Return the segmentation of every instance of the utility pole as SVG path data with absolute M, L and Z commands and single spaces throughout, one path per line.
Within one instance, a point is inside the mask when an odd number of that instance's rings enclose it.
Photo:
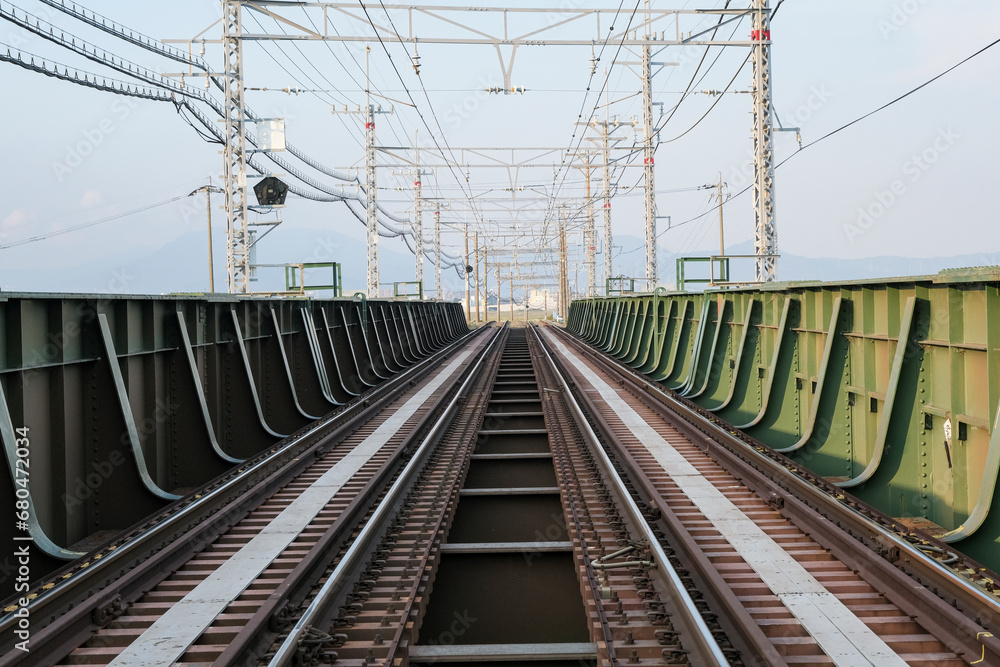
M 723 190 L 724 184 L 722 180 L 722 176 L 720 171 L 718 186 L 719 219 L 720 249 L 720 256 L 725 256 L 724 232 L 723 219 Z
M 510 321 L 513 325 L 514 321 L 514 275 L 511 271 L 509 283 L 510 297 L 509 309 L 510 315 Z
M 620 127 L 627 127 L 638 128 L 639 122 L 635 119 L 628 121 L 622 121 L 617 118 L 613 120 L 607 119 L 599 122 L 596 118 L 588 122 L 578 122 L 577 125 L 585 125 L 593 129 L 600 128 L 600 138 L 588 138 L 595 143 L 599 140 L 602 160 L 604 227 L 604 271 L 605 285 L 607 279 L 613 276 L 613 240 L 611 206 L 612 187 L 611 178 L 611 134 Z M 597 295 L 596 278 L 591 281 L 590 296 Z M 591 238 L 596 239 L 596 225 L 592 223 L 588 225 L 591 231 Z M 594 252 L 594 269 L 596 274 L 596 246 Z M 588 206 L 588 218 L 592 218 L 592 212 Z M 590 193 L 588 175 L 588 203 Z M 590 245 L 597 246 L 593 241 Z
M 468 225 L 466 224 L 464 233 L 465 261 L 466 266 L 462 268 L 465 276 L 465 309 L 467 316 L 467 320 L 471 322 L 472 320 L 470 296 L 470 274 L 468 270 L 469 264 L 469 250 Z
M 524 306 L 525 311 L 524 316 L 524 320 L 527 325 L 529 318 L 529 287 L 526 283 L 524 286 L 525 289 Z
M 367 293 L 370 298 L 377 298 L 379 289 L 378 234 L 377 184 L 376 169 L 377 152 L 376 147 L 375 116 L 379 114 L 393 114 L 395 109 L 383 110 L 380 105 L 376 108 L 371 101 L 370 56 L 370 46 L 366 46 L 366 72 L 365 105 L 364 109 L 347 110 L 346 104 L 343 109 L 331 108 L 334 114 L 342 113 L 362 115 L 365 123 L 366 139 L 366 179 L 365 183 L 366 205 L 367 249 Z
M 584 262 L 586 266 L 588 283 L 586 293 L 588 297 L 596 294 L 596 232 L 593 207 L 592 192 L 592 177 L 594 166 L 592 159 L 594 153 L 589 149 L 567 155 L 574 157 L 582 158 L 586 161 L 582 167 L 578 167 L 583 173 L 585 178 L 586 214 L 584 225 L 583 241 L 584 249 Z M 578 125 L 589 125 L 582 122 Z M 605 156 L 605 170 L 607 165 Z
M 658 282 L 657 267 L 655 206 L 655 177 L 654 160 L 655 154 L 652 97 L 651 47 L 647 42 L 642 48 L 642 70 L 644 133 L 645 209 L 645 229 L 646 273 L 650 290 L 654 290 Z M 645 38 L 650 38 L 649 20 L 650 0 L 645 0 L 646 17 Z
M 189 196 L 193 196 L 202 193 L 206 194 L 208 244 L 208 261 L 210 293 L 215 293 L 214 280 L 213 235 L 212 232 L 211 207 L 211 193 L 224 193 L 227 191 L 212 185 L 212 180 L 209 176 L 209 184 L 201 187 L 191 192 Z
M 206 189 L 207 230 L 208 248 L 208 258 L 210 285 L 210 293 L 215 293 L 214 282 L 214 264 L 212 242 L 211 209 L 211 195 L 212 189 L 210 176 L 209 185 Z
M 440 203 L 436 203 L 434 229 L 435 267 L 435 290 L 436 298 L 440 300 L 444 298 L 444 293 L 441 282 L 442 281 L 441 240 Z
M 227 282 L 229 293 L 245 293 L 249 292 L 250 266 L 250 238 L 247 195 L 247 170 L 242 30 L 242 0 L 224 0 L 223 33 L 225 65 L 225 124 L 224 171 L 225 205 L 227 216 Z
M 586 168 L 586 202 L 585 248 L 586 252 L 585 257 L 588 278 L 587 297 L 596 296 L 596 233 L 592 198 L 591 193 L 592 168 L 589 162 Z
M 560 288 L 559 292 L 560 316 L 565 324 L 568 315 L 569 299 L 568 260 L 567 255 L 566 222 L 566 215 L 565 208 L 563 205 L 560 215 L 560 240 L 559 245 L 560 249 L 559 270 L 560 275 L 559 282 Z
M 371 103 L 370 62 L 370 46 L 366 46 L 366 115 L 365 119 L 366 137 L 366 193 L 367 205 L 366 209 L 367 241 L 367 290 L 369 298 L 377 298 L 380 280 L 379 276 L 377 202 L 376 151 L 376 138 L 374 116 L 374 111 Z
M 755 44 L 752 48 L 753 82 L 753 120 L 754 170 L 755 174 L 754 195 L 756 281 L 771 282 L 777 279 L 776 265 L 777 241 L 775 218 L 775 193 L 773 151 L 771 71 L 770 55 L 771 45 L 770 16 L 769 0 L 753 0 L 752 28 L 751 39 Z
M 498 263 L 496 270 L 496 282 L 497 304 L 497 322 L 499 325 L 500 319 L 500 287 L 501 283 L 500 278 L 500 267 Z
M 480 285 L 480 276 L 479 272 L 480 260 L 479 249 L 478 232 L 474 232 L 475 250 L 475 297 L 477 310 L 476 317 L 476 323 L 482 323 L 481 312 Z
M 483 255 L 483 286 L 484 308 L 484 318 L 485 322 L 489 323 L 488 298 L 488 247 L 484 246 Z
M 611 211 L 611 184 L 610 167 L 609 124 L 607 120 L 602 124 L 602 150 L 604 203 L 603 201 L 604 219 L 604 274 L 606 280 L 612 277 L 613 273 Z
M 415 244 L 415 280 L 423 285 L 424 264 L 422 210 L 422 176 L 420 166 L 420 155 L 418 139 L 418 130 L 414 129 L 415 166 L 414 187 L 414 216 L 413 229 Z

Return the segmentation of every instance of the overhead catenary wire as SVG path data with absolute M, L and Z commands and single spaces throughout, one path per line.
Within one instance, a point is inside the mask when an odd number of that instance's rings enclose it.
M 182 117 L 206 141 L 224 141 L 224 136 L 184 98 L 204 102 L 220 115 L 225 115 L 220 102 L 206 93 L 177 83 L 147 68 L 114 55 L 74 35 L 67 37 L 67 33 L 45 20 L 9 3 L 0 2 L 0 17 L 97 63 L 144 82 L 153 88 L 144 88 L 86 73 L 82 80 L 68 76 L 56 76 L 54 69 L 33 65 L 33 58 L 26 62 L 10 51 L 2 60 L 18 64 L 27 69 L 96 89 L 158 101 L 173 101 Z M 324 185 L 295 168 L 285 160 L 271 153 L 265 153 L 268 159 L 297 179 L 324 194 L 316 195 L 300 189 L 294 190 L 296 194 L 318 201 L 335 202 L 354 198 L 364 200 L 358 195 Z M 409 235 L 409 220 L 379 206 L 379 224 L 393 237 Z M 289 143 L 285 145 L 289 153 L 314 168 L 339 180 L 357 183 L 357 177 L 324 167 Z M 155 41 L 143 36 L 134 42 L 158 52 Z M 184 110 L 194 116 L 210 133 L 201 132 L 184 114 Z M 247 162 L 262 175 L 268 173 L 251 159 Z M 251 132 L 246 132 L 249 144 L 257 145 L 256 139 Z M 252 120 L 258 119 L 251 109 L 245 108 L 246 115 Z M 128 30 L 116 24 L 115 34 Z M 158 93 L 156 87 L 170 92 Z M 23 17 L 17 16 L 17 11 L 23 12 Z M 92 14 L 89 23 L 96 20 Z
M 680 100 L 674 105 L 668 118 L 655 128 L 654 135 L 658 137 L 660 132 L 664 127 L 673 117 L 681 105 L 692 93 L 692 89 L 695 85 L 699 85 L 715 66 L 722 54 L 726 48 L 725 44 L 720 50 L 718 54 L 709 67 L 700 78 L 697 78 L 707 56 L 713 45 L 708 45 L 699 62 L 691 79 L 685 89 Z M 621 195 L 623 189 L 620 184 L 621 179 L 625 176 L 625 170 L 617 168 L 614 170 L 619 173 L 613 175 L 614 185 L 612 189 L 612 198 Z M 626 165 L 632 164 L 637 157 L 643 150 L 642 146 L 637 146 L 627 154 L 620 157 L 618 160 L 625 160 Z M 695 125 L 701 122 L 715 107 L 722 98 L 721 94 L 711 106 L 709 110 Z M 718 23 L 713 32 L 711 39 L 714 40 L 725 17 L 720 16 Z M 630 191 L 636 189 L 644 178 L 640 176 L 636 183 L 624 191 Z M 734 27 L 733 31 L 729 39 L 738 31 L 742 21 L 742 17 Z M 591 201 L 596 201 L 604 196 L 600 193 L 596 193 L 591 196 Z M 740 69 L 726 88 L 726 92 L 744 66 L 746 60 Z M 658 142 L 654 147 L 654 153 L 659 147 L 660 143 L 667 143 L 665 142 Z M 729 7 L 731 0 L 726 0 L 724 9 Z M 605 86 L 607 86 L 610 70 L 605 82 Z M 695 128 L 692 127 L 683 134 L 686 134 Z M 597 105 L 594 108 L 596 111 Z
M 468 199 L 472 200 L 472 192 L 466 192 L 463 181 L 455 171 L 455 166 L 460 166 L 448 142 L 436 113 L 418 72 L 417 76 L 429 108 L 440 135 L 436 134 L 429 124 L 409 89 L 368 11 L 366 4 L 360 0 L 358 0 L 369 23 L 372 27 L 379 42 L 404 90 L 406 95 L 434 143 L 437 150 L 455 181 L 462 187 Z M 398 35 L 388 11 L 383 3 L 378 0 L 389 21 L 394 33 Z M 450 161 L 438 140 L 438 135 L 444 143 L 450 156 Z
M 683 103 L 693 92 L 693 88 L 700 85 L 716 65 L 728 46 L 726 44 L 721 47 L 710 65 L 699 79 L 698 75 L 713 45 L 707 45 L 705 50 L 681 98 L 672 108 L 669 116 L 660 123 L 654 130 L 654 136 L 658 136 L 673 118 Z M 704 115 L 693 126 L 677 137 L 667 141 L 658 141 L 654 147 L 654 153 L 658 150 L 661 143 L 669 143 L 676 140 L 689 133 L 703 121 L 714 109 L 725 95 L 719 95 Z M 640 146 L 636 145 L 629 153 L 619 158 L 625 160 L 627 165 L 631 165 L 644 149 Z M 749 59 L 749 55 L 725 89 L 724 93 L 728 91 Z M 733 38 L 743 23 L 743 18 L 739 19 L 734 27 L 729 39 Z M 621 191 L 620 180 L 626 175 L 623 170 L 615 181 L 615 191 Z M 634 185 L 626 189 L 630 191 L 638 188 L 644 177 L 640 176 Z M 715 39 L 724 17 L 720 17 L 719 24 L 715 27 L 711 39 Z M 727 0 L 724 8 L 728 8 L 731 1 Z
M 171 101 L 171 94 L 156 89 L 137 85 L 67 66 L 18 49 L 4 43 L 0 43 L 0 61 L 7 62 L 37 73 L 105 92 L 155 101 Z M 59 71 L 60 66 L 63 71 Z
M 179 195 L 166 200 L 96 220 L 53 231 L 0 245 L 0 251 L 40 241 L 96 226 L 163 206 L 170 204 L 185 198 L 190 195 Z
M 215 142 L 223 142 L 224 136 L 219 129 L 185 98 L 178 99 L 173 95 L 105 78 L 95 74 L 53 63 L 50 68 L 47 62 L 39 58 L 37 65 L 33 55 L 18 51 L 4 44 L 7 49 L 6 53 L 0 52 L 0 61 L 8 62 L 51 77 L 103 91 L 155 101 L 173 102 L 180 113 L 185 110 L 197 119 L 200 124 L 213 136 Z M 268 158 L 303 182 L 325 194 L 317 195 L 291 185 L 290 190 L 296 195 L 322 202 L 332 202 L 356 199 L 361 200 L 360 196 L 327 187 L 302 173 L 276 156 L 267 153 Z M 380 224 L 388 231 L 387 236 L 394 237 L 403 236 L 410 233 L 405 224 L 409 221 L 381 209 Z M 268 173 L 252 157 L 247 163 L 261 175 Z M 198 132 L 205 140 L 212 140 L 211 136 L 203 131 Z M 248 133 L 248 141 L 256 146 L 256 140 L 253 135 Z M 391 225 L 387 220 L 402 222 L 404 226 Z M 189 119 L 184 118 L 190 125 L 195 126 Z M 59 72 L 59 66 L 64 70 Z
M 336 61 L 341 71 L 349 77 L 360 90 L 354 91 L 349 91 L 340 86 L 339 90 L 343 95 L 352 92 L 364 93 L 367 89 L 344 64 L 331 45 L 328 40 L 321 41 Z M 388 122 L 391 130 L 399 143 L 403 143 L 392 124 L 394 120 L 405 136 L 409 134 L 404 125 L 401 115 L 393 114 L 388 117 Z M 365 76 L 365 69 L 356 56 L 349 48 L 344 48 L 361 75 Z M 302 12 L 316 32 L 320 31 L 314 20 L 305 7 L 301 7 Z M 390 91 L 383 89 L 377 89 L 373 94 L 383 97 Z M 333 21 L 328 24 L 337 36 L 341 35 Z M 314 64 L 313 68 L 318 70 L 324 80 L 335 86 Z
M 776 164 L 775 169 L 779 168 L 806 150 L 879 113 L 895 105 L 944 77 L 970 61 L 1000 44 L 1000 38 L 983 47 L 936 75 L 888 102 L 844 124 L 812 141 L 805 144 L 798 150 Z M 722 205 L 726 205 L 752 189 L 755 184 L 750 184 L 726 199 Z M 693 222 L 713 211 L 709 210 L 701 215 L 671 227 L 657 235 L 657 238 L 670 229 Z M 627 252 L 634 252 L 642 247 Z
M 622 33 L 622 39 L 612 60 L 612 66 L 607 69 L 603 84 L 597 95 L 597 101 L 588 116 L 592 116 L 600 103 L 600 99 L 607 87 L 610 80 L 611 73 L 622 49 L 625 40 L 642 0 L 637 0 L 629 19 L 627 27 Z M 624 5 L 624 0 L 621 0 L 616 12 L 608 33 L 603 42 L 600 51 L 595 59 L 595 63 L 600 62 L 613 34 L 614 24 L 618 18 Z M 569 170 L 560 167 L 553 176 L 551 187 L 553 199 L 565 183 Z M 584 118 L 583 112 L 586 107 L 596 70 L 592 69 L 577 118 L 577 122 Z M 573 141 L 579 131 L 579 127 L 575 126 L 569 142 L 567 153 L 576 152 L 582 143 L 585 132 L 581 132 L 575 148 L 573 145 Z M 547 219 L 553 215 L 553 205 L 550 205 Z M 562 174 L 562 179 L 560 182 L 560 174 Z

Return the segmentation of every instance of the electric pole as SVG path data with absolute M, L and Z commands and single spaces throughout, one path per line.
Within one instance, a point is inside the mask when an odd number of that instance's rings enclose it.
M 368 226 L 368 296 L 372 298 L 378 298 L 378 204 L 377 200 L 378 182 L 375 176 L 375 113 L 372 107 L 370 62 L 371 58 L 371 46 L 365 46 L 365 184 L 367 188 L 366 196 L 368 201 L 366 222 Z
M 477 310 L 476 317 L 476 323 L 482 323 L 481 313 L 480 282 L 480 275 L 479 271 L 480 261 L 478 231 L 474 233 L 475 255 L 475 297 Z
M 444 298 L 444 293 L 441 282 L 442 281 L 441 240 L 440 203 L 436 202 L 434 229 L 435 263 L 435 290 L 436 298 L 440 300 Z
M 584 247 L 584 261 L 587 271 L 587 286 L 586 293 L 587 297 L 596 295 L 596 231 L 592 195 L 593 151 L 588 149 L 580 152 L 567 154 L 568 156 L 585 159 L 584 166 L 578 167 L 583 173 L 585 178 L 586 214 L 584 225 L 583 241 Z M 607 169 L 607 158 L 605 154 L 605 169 Z M 586 123 L 578 123 L 582 125 L 589 125 Z
M 586 169 L 586 194 L 587 200 L 585 234 L 585 257 L 588 279 L 587 296 L 592 298 L 596 293 L 596 234 L 591 187 L 592 168 L 588 161 Z
M 242 2 L 238 0 L 224 0 L 223 33 L 225 65 L 225 123 L 224 172 L 225 204 L 227 216 L 227 280 L 229 293 L 245 293 L 249 292 L 250 266 L 250 238 L 247 195 L 247 171 L 242 29 Z
M 611 203 L 610 150 L 609 141 L 609 124 L 607 120 L 602 125 L 603 192 L 604 230 L 604 274 L 606 280 L 612 277 L 613 271 L 612 248 Z
M 468 271 L 469 263 L 469 249 L 468 228 L 467 219 L 464 233 L 465 261 L 466 266 L 462 268 L 465 276 L 465 309 L 468 321 L 472 322 L 470 295 L 470 272 Z
M 415 166 L 414 187 L 414 216 L 413 229 L 415 244 L 415 280 L 423 286 L 424 263 L 423 240 L 422 211 L 422 176 L 420 166 L 420 156 L 418 138 L 418 130 L 414 129 Z
M 367 242 L 367 277 L 366 283 L 368 298 L 377 298 L 379 289 L 378 232 L 377 186 L 376 167 L 377 152 L 376 147 L 375 116 L 381 114 L 393 114 L 395 109 L 384 110 L 372 104 L 371 99 L 370 58 L 371 47 L 366 45 L 366 64 L 365 105 L 364 109 L 347 110 L 346 104 L 342 110 L 332 108 L 332 113 L 358 114 L 364 116 L 366 139 L 365 145 L 366 153 L 366 178 L 365 183 Z
M 754 170 L 755 174 L 754 193 L 756 281 L 769 282 L 776 280 L 777 239 L 775 221 L 775 193 L 773 152 L 771 70 L 770 55 L 771 41 L 769 0 L 753 0 L 753 17 L 751 39 L 756 44 L 752 47 L 753 75 L 753 122 Z
M 635 119 L 623 122 L 617 118 L 613 120 L 607 119 L 599 122 L 596 118 L 587 123 L 579 122 L 578 125 L 586 125 L 593 129 L 600 128 L 600 138 L 587 137 L 594 142 L 600 142 L 600 150 L 602 159 L 604 227 L 604 273 L 605 281 L 613 276 L 613 241 L 611 205 L 612 188 L 611 177 L 611 134 L 620 127 L 638 128 L 639 122 Z M 594 248 L 594 269 L 596 274 L 596 225 L 592 223 L 589 226 Z M 596 276 L 591 282 L 590 296 L 597 295 Z M 588 217 L 592 217 L 592 213 L 588 207 Z M 588 200 L 590 194 L 588 177 Z
M 509 278 L 510 286 L 509 284 L 510 298 L 509 310 L 510 314 L 510 321 L 513 325 L 514 321 L 514 274 L 512 270 Z
M 366 46 L 366 115 L 365 119 L 366 137 L 366 191 L 367 205 L 366 210 L 367 240 L 368 244 L 367 255 L 367 290 L 369 298 L 377 298 L 379 287 L 378 230 L 377 209 L 376 143 L 374 112 L 371 102 L 370 63 L 370 46 Z
M 721 173 L 719 174 L 718 191 L 719 214 L 720 252 L 720 256 L 725 256 L 724 232 L 723 217 L 723 190 L 724 184 Z
M 651 47 L 647 42 L 642 48 L 642 70 L 644 127 L 645 217 L 646 275 L 651 292 L 658 284 L 656 237 L 655 204 L 655 178 L 654 159 L 655 153 L 652 99 Z M 645 0 L 647 24 L 645 28 L 645 36 L 648 40 L 650 35 L 649 20 L 650 0 Z
M 559 267 L 559 304 L 560 316 L 565 324 L 568 315 L 569 301 L 568 260 L 567 253 L 566 222 L 566 216 L 565 207 L 563 206 L 560 213 L 560 239 L 559 246 L 560 250 Z
M 225 193 L 226 191 L 218 187 L 212 185 L 212 180 L 209 176 L 209 184 L 201 187 L 191 192 L 189 196 L 193 196 L 202 193 L 206 193 L 207 221 L 208 243 L 208 265 L 209 273 L 210 293 L 215 293 L 214 280 L 213 237 L 212 231 L 211 210 L 211 193 Z

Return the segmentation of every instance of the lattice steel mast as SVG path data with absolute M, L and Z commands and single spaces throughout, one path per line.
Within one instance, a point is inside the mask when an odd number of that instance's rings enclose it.
M 423 285 L 424 275 L 424 259 L 422 213 L 423 208 L 422 187 L 422 176 L 420 166 L 420 154 L 417 136 L 418 130 L 414 130 L 415 163 L 414 178 L 414 214 L 413 229 L 415 244 L 415 280 Z
M 226 139 L 224 153 L 224 178 L 225 204 L 227 215 L 227 280 L 229 293 L 245 293 L 249 291 L 250 268 L 250 237 L 247 205 L 247 169 L 242 34 L 242 4 L 240 0 L 226 0 L 223 7 L 225 75 L 225 123 Z
M 606 281 L 613 276 L 612 241 L 611 206 L 611 176 L 610 167 L 609 124 L 606 120 L 602 125 L 602 151 L 603 173 L 603 191 L 604 231 L 604 275 Z
M 366 46 L 366 114 L 365 118 L 366 140 L 366 190 L 367 212 L 366 218 L 367 230 L 367 292 L 369 297 L 377 298 L 379 289 L 378 234 L 377 184 L 376 169 L 376 140 L 374 116 L 374 110 L 371 102 L 370 55 L 370 46 Z
M 654 289 L 658 283 L 657 266 L 655 192 L 655 177 L 654 158 L 655 154 L 652 94 L 651 47 L 647 41 L 642 47 L 643 118 L 644 122 L 644 155 L 645 189 L 644 194 L 646 274 L 650 291 Z M 645 39 L 650 38 L 649 17 L 650 0 L 645 0 L 646 18 Z
M 753 78 L 753 137 L 755 181 L 754 194 L 756 281 L 769 282 L 776 280 L 777 236 L 775 222 L 775 183 L 774 178 L 771 74 L 770 53 L 771 44 L 769 0 L 754 0 L 751 38 L 754 43 L 752 50 Z
M 588 164 L 585 169 L 586 187 L 586 205 L 585 238 L 585 258 L 588 280 L 587 297 L 593 297 L 597 294 L 596 283 L 597 279 L 596 272 L 596 232 L 592 198 L 591 194 L 592 168 L 588 159 Z
M 442 278 L 441 245 L 441 215 L 440 211 L 441 203 L 436 203 L 434 222 L 434 237 L 435 259 L 434 272 L 435 270 L 435 295 L 438 300 L 443 299 Z

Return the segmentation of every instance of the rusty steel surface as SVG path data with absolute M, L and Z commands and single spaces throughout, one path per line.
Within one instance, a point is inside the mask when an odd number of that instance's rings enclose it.
M 969 574 L 991 577 L 992 573 L 967 567 L 961 578 L 935 562 L 895 546 L 890 533 L 869 518 L 874 511 L 867 507 L 864 515 L 843 503 L 844 492 L 832 497 L 835 503 L 822 503 L 814 497 L 825 489 L 804 490 L 803 484 L 790 482 L 798 471 L 794 465 L 769 467 L 748 462 L 747 443 L 726 436 L 727 431 L 626 371 L 617 364 L 565 334 L 553 334 L 554 328 L 546 328 L 546 340 L 557 338 L 583 360 L 588 369 L 604 378 L 642 419 L 666 439 L 737 506 L 745 509 L 755 522 L 871 628 L 909 664 L 999 664 L 992 624 L 997 617 L 995 601 L 970 591 Z M 694 566 L 701 570 L 702 585 L 720 605 L 716 611 L 733 615 L 724 625 L 735 625 L 746 649 L 758 650 L 761 630 L 786 662 L 828 661 L 809 633 L 803 633 L 782 603 L 772 595 L 721 534 L 696 509 L 651 454 L 581 375 L 570 368 L 571 383 L 608 445 L 657 516 L 658 522 Z M 757 664 L 779 664 L 770 656 Z M 748 613 L 756 627 L 745 628 Z

